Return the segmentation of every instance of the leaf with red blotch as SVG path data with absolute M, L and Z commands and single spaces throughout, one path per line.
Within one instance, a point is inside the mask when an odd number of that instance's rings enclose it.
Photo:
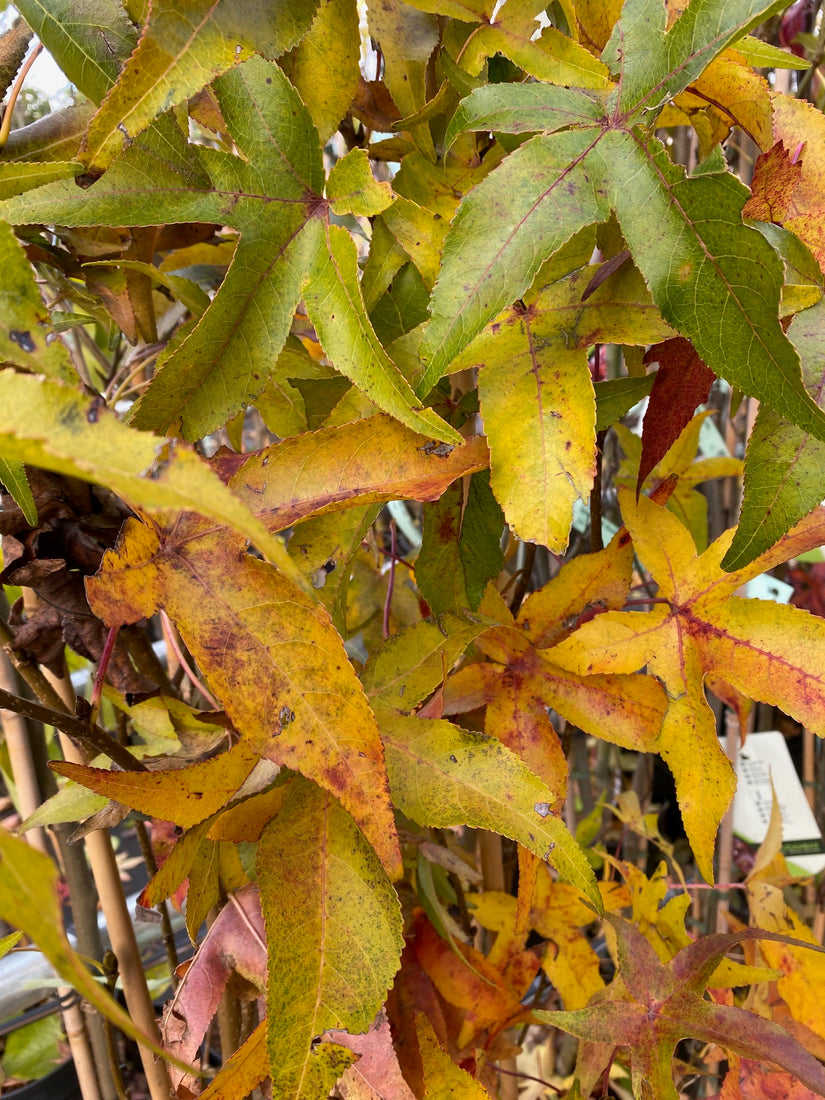
M 329 1030 L 323 1033 L 322 1041 L 346 1047 L 359 1055 L 359 1060 L 351 1066 L 337 1084 L 337 1090 L 345 1100 L 415 1100 L 415 1095 L 403 1077 L 396 1053 L 393 1046 L 389 1022 L 386 1013 L 382 1010 L 367 1033 L 362 1035 L 353 1035 L 338 1029 Z
M 760 929 L 747 929 L 732 933 L 707 935 L 681 949 L 669 962 L 663 962 L 637 926 L 613 915 L 605 917 L 615 929 L 618 953 L 618 974 L 602 999 L 576 1011 L 534 1011 L 537 1018 L 581 1038 L 579 1070 L 589 1053 L 601 1053 L 609 1060 L 616 1045 L 630 1047 L 634 1096 L 677 1100 L 672 1073 L 672 1058 L 677 1042 L 686 1037 L 698 1038 L 745 1057 L 772 1062 L 789 1071 L 818 1094 L 825 1096 L 825 1067 L 780 1025 L 740 1008 L 714 1003 L 705 998 L 707 982 L 720 960 L 736 945 L 747 940 L 790 940 L 785 935 Z M 589 1060 L 588 1076 L 598 1075 L 598 1059 Z M 584 1080 L 579 1075 L 584 1095 L 595 1080 Z
M 800 160 L 793 160 L 783 141 L 779 140 L 767 151 L 758 156 L 751 185 L 751 194 L 742 211 L 744 217 L 760 221 L 782 224 L 788 215 L 789 206 L 801 176 L 802 164 Z
M 253 996 L 261 995 L 266 985 L 267 961 L 266 938 L 257 888 L 249 886 L 231 896 L 202 942 L 173 999 L 165 1010 L 162 1031 L 166 1049 L 191 1064 L 196 1059 L 200 1045 L 231 976 L 236 973 Z M 172 1069 L 173 1086 L 183 1095 L 181 1089 L 194 1085 L 194 1080 L 185 1078 L 179 1071 Z M 238 995 L 241 989 L 235 986 L 234 991 Z
M 698 356 L 691 343 L 683 337 L 675 337 L 655 345 L 649 349 L 644 358 L 645 363 L 658 362 L 660 366 L 650 395 L 648 407 L 644 419 L 642 437 L 642 453 L 636 488 L 637 499 L 645 479 L 667 452 L 693 417 L 696 408 L 707 400 L 715 375 Z
M 733 1056 L 731 1060 L 731 1065 L 720 1090 L 719 1100 L 815 1100 L 818 1094 L 810 1090 L 793 1075 L 765 1064 L 761 1059 L 757 1060 Z

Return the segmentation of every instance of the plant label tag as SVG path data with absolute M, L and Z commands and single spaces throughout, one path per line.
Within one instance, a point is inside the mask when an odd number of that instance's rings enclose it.
M 771 778 L 779 805 L 783 826 L 782 851 L 793 873 L 804 875 L 815 874 L 825 869 L 825 845 L 789 752 L 784 736 L 776 731 L 749 733 L 744 747 L 739 749 L 735 763 L 738 780 L 738 786 L 733 805 L 733 830 L 735 835 L 750 844 L 760 844 L 766 836 L 772 809 Z

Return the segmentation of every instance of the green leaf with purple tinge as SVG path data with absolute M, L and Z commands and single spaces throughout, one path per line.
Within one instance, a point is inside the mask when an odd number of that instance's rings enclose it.
M 587 1056 L 604 1043 L 605 1069 L 617 1045 L 630 1047 L 634 1097 L 661 1100 L 678 1100 L 672 1074 L 672 1059 L 677 1043 L 684 1038 L 697 1038 L 743 1056 L 774 1063 L 789 1071 L 816 1093 L 825 1096 L 825 1068 L 786 1029 L 747 1010 L 714 1003 L 706 998 L 706 984 L 717 965 L 732 948 L 746 940 L 768 939 L 789 942 L 785 935 L 757 929 L 705 936 L 679 951 L 669 962 L 663 964 L 650 943 L 634 924 L 613 915 L 605 916 L 616 932 L 619 975 L 602 1000 L 576 1011 L 536 1011 L 537 1018 L 583 1039 L 579 1065 L 586 1064 L 591 1074 L 597 1072 L 597 1060 Z M 584 1093 L 589 1094 L 588 1086 L 596 1081 L 581 1080 Z

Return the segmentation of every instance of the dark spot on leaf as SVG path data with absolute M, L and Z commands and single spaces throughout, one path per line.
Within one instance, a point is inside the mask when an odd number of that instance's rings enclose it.
M 29 331 L 13 330 L 9 331 L 9 337 L 11 341 L 19 346 L 25 353 L 32 353 L 37 349 Z
M 266 82 L 267 85 L 271 85 L 272 83 L 272 79 L 271 77 L 267 77 L 265 82 Z
M 451 754 L 449 758 L 451 762 L 456 763 L 458 762 L 456 756 Z
M 434 455 L 438 457 L 445 457 L 451 453 L 454 449 L 453 445 L 448 444 L 444 442 L 430 441 L 418 449 L 428 455 Z

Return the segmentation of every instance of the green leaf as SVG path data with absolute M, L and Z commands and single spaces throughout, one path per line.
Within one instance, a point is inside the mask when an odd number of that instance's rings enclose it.
M 0 164 L 0 200 L 13 197 L 56 180 L 76 177 L 82 170 L 82 165 L 77 162 L 56 160 L 49 162 L 13 162 Z
M 338 370 L 349 378 L 379 407 L 420 433 L 450 443 L 462 443 L 462 437 L 431 410 L 423 407 L 416 400 L 412 389 L 386 354 L 369 322 L 360 289 L 356 248 L 351 236 L 341 227 L 331 226 L 326 229 L 326 248 L 318 248 L 304 295 L 307 312 L 315 327 L 321 345 Z
M 515 840 L 538 856 L 551 862 L 564 880 L 581 889 L 600 913 L 601 901 L 590 864 L 560 818 L 549 812 L 553 797 L 545 784 L 512 752 L 494 738 L 461 729 L 450 722 L 382 715 L 382 733 L 393 800 L 402 813 L 421 825 L 446 828 L 461 825 L 487 829 Z
M 520 147 L 464 198 L 446 239 L 442 269 L 431 299 L 432 320 L 426 331 L 420 354 L 427 368 L 416 390 L 425 396 L 465 345 L 497 314 L 527 290 L 544 261 L 583 227 L 606 219 L 609 211 L 605 189 L 585 166 L 594 135 L 587 131 L 569 131 L 532 139 Z
M 574 88 L 552 88 L 540 83 L 527 84 L 504 84 L 486 85 L 475 90 L 462 101 L 449 123 L 444 141 L 446 149 L 450 147 L 460 133 L 470 130 L 491 130 L 515 134 L 540 132 L 549 133 L 564 129 L 591 125 L 601 119 L 604 105 L 592 95 Z
M 295 45 L 311 25 L 319 0 L 276 0 L 275 4 L 257 0 L 240 5 L 230 0 L 196 0 L 183 6 L 173 0 L 153 0 L 148 21 L 136 50 L 127 61 L 115 85 L 89 126 L 82 156 L 89 172 L 98 176 L 122 150 L 159 115 L 201 90 L 205 85 L 256 51 L 271 59 Z
M 638 116 L 656 109 L 685 89 L 727 46 L 770 15 L 786 6 L 782 0 L 712 0 L 687 6 L 665 34 L 667 13 L 664 5 L 655 0 L 626 0 L 621 16 L 601 56 L 612 72 L 620 77 L 618 109 Z
M 61 1061 L 61 1042 L 65 1044 L 65 1037 L 59 1017 L 55 1014 L 29 1023 L 13 1031 L 6 1039 L 2 1060 L 2 1068 L 5 1074 L 23 1081 L 35 1080 L 45 1076 Z
M 25 253 L 7 224 L 0 222 L 0 264 L 4 273 L 0 289 L 0 359 L 16 364 L 28 370 L 66 381 L 75 381 L 77 376 L 65 345 L 55 335 L 49 322 L 49 314 L 44 304 L 31 267 Z
M 500 542 L 504 521 L 503 513 L 490 488 L 488 471 L 473 475 L 467 488 L 458 482 L 445 492 L 437 502 L 424 508 L 422 545 L 416 563 L 416 582 L 434 614 L 439 615 L 448 610 L 460 612 L 464 609 L 475 611 L 481 602 L 487 583 L 497 577 L 503 567 L 504 557 Z
M 25 466 L 19 462 L 0 459 L 0 482 L 4 486 L 20 509 L 27 523 L 33 528 L 37 525 L 37 509 L 26 473 Z
M 398 969 L 403 942 L 403 928 L 399 900 L 377 857 L 353 821 L 332 796 L 299 777 L 288 785 L 281 814 L 265 829 L 258 846 L 256 868 L 269 947 L 269 966 L 267 987 L 268 1045 L 274 1097 L 292 1100 L 313 1100 L 327 1093 L 351 1059 L 350 1053 L 316 1038 L 331 1027 L 366 1033 L 382 1003 Z
M 731 43 L 733 48 L 743 57 L 748 64 L 756 68 L 781 68 L 801 70 L 809 68 L 811 63 L 805 58 L 797 56 L 753 36 L 747 35 Z
M 324 172 L 318 138 L 305 108 L 278 66 L 255 56 L 215 82 L 222 111 L 244 159 L 203 147 L 189 146 L 164 118 L 127 150 L 98 182 L 84 192 L 70 182 L 61 181 L 0 205 L 0 212 L 18 223 L 55 221 L 67 225 L 146 225 L 196 221 L 231 225 L 242 232 L 230 269 L 211 305 L 190 334 L 161 361 L 155 378 L 132 411 L 133 424 L 196 439 L 218 427 L 258 395 L 287 337 L 294 310 L 304 290 L 308 307 L 324 314 L 315 318 L 327 354 L 377 405 L 430 437 L 455 442 L 459 436 L 429 410 L 420 410 L 411 389 L 382 349 L 369 323 L 360 294 L 355 247 L 345 230 L 325 227 Z
M 629 377 L 594 383 L 596 402 L 596 431 L 603 431 L 619 420 L 650 392 L 656 377 L 655 372 L 641 377 Z
M 681 169 L 673 165 L 657 140 L 644 148 L 630 135 L 608 134 L 604 153 L 610 160 L 612 200 L 624 237 L 666 321 L 690 338 L 699 356 L 715 373 L 778 410 L 804 429 L 825 439 L 825 416 L 803 387 L 797 353 L 777 322 L 782 281 L 782 264 L 760 234 L 741 223 L 741 210 L 748 192 L 731 173 L 685 179 Z M 656 225 L 656 233 L 649 232 L 651 223 Z
M 464 617 L 445 612 L 437 622 L 430 619 L 423 620 L 390 637 L 372 651 L 362 674 L 362 683 L 373 707 L 387 707 L 405 711 L 411 710 L 443 682 L 447 671 L 461 658 L 472 641 L 490 625 L 486 620 Z
M 137 43 L 137 33 L 120 0 L 21 0 L 16 6 L 34 32 L 55 60 L 71 83 L 95 103 L 100 103 L 117 78 L 122 63 L 133 51 Z
M 761 405 L 749 442 L 745 467 L 744 492 L 738 527 L 732 543 L 722 562 L 724 568 L 732 571 L 741 568 L 778 541 L 780 537 L 822 501 L 825 478 L 825 444 L 782 417 L 773 407 Z M 807 390 L 821 408 L 825 403 L 823 362 L 825 358 L 825 300 L 795 316 L 787 332 L 801 357 L 803 377 Z
M 405 264 L 395 277 L 389 289 L 378 301 L 370 312 L 370 320 L 381 342 L 387 347 L 428 319 L 427 305 L 430 295 L 418 269 L 412 262 Z

